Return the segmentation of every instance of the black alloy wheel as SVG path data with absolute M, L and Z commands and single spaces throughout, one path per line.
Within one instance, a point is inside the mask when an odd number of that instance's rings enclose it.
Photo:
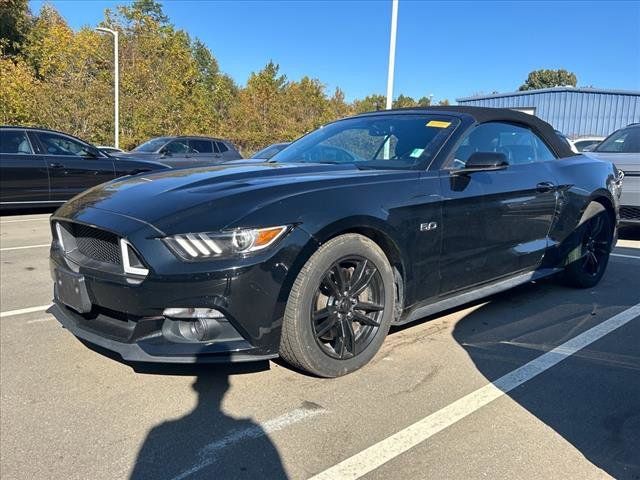
M 376 354 L 382 346 L 394 317 L 396 297 L 394 272 L 384 251 L 373 240 L 360 234 L 348 233 L 333 238 L 324 243 L 307 261 L 298 274 L 291 288 L 283 319 L 279 353 L 283 359 L 293 366 L 322 377 L 333 378 L 355 371 L 368 363 Z
M 341 259 L 333 264 L 325 273 L 315 293 L 311 308 L 311 318 L 315 338 L 322 350 L 332 358 L 344 359 L 356 356 L 368 346 L 380 327 L 382 312 L 384 308 L 384 287 L 380 273 L 372 262 L 361 256 L 352 256 Z
M 602 214 L 598 214 L 588 220 L 585 226 L 585 232 L 582 241 L 582 254 L 580 258 L 584 272 L 593 277 L 598 276 L 606 264 L 611 248 L 611 235 L 609 231 L 608 218 Z
M 582 221 L 575 233 L 575 246 L 569 254 L 562 278 L 569 285 L 581 288 L 590 288 L 596 285 L 604 275 L 613 243 L 614 229 L 612 215 L 599 203 L 593 202 L 587 207 Z

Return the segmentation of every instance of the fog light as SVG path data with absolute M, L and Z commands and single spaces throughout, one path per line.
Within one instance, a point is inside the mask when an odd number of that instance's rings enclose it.
M 207 308 L 166 308 L 163 312 L 163 316 L 171 318 L 182 319 L 221 319 L 225 318 L 224 314 L 215 309 Z

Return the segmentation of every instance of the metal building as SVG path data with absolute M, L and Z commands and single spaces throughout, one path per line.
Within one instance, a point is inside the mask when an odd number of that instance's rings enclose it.
M 626 125 L 640 122 L 640 91 L 628 91 L 565 87 L 557 87 L 544 89 L 521 91 L 511 93 L 476 96 L 456 99 L 460 105 L 511 108 L 534 114 L 571 138 L 590 135 L 605 136 Z

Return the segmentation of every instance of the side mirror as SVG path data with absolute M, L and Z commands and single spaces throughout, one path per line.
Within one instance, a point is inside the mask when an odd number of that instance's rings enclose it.
M 160 150 L 159 153 L 164 156 L 171 156 L 171 153 L 168 148 L 165 147 Z
M 490 171 L 503 169 L 509 166 L 506 155 L 504 153 L 496 152 L 475 152 L 470 156 L 465 165 L 465 167 L 454 171 L 456 173 L 461 173 L 461 174 L 479 171 Z

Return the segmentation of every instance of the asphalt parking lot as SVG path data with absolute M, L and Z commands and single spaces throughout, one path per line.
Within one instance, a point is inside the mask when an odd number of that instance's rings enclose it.
M 591 290 L 574 290 L 549 282 L 531 284 L 392 332 L 373 363 L 351 375 L 333 380 L 318 379 L 296 372 L 277 362 L 221 367 L 145 367 L 128 365 L 87 347 L 67 332 L 45 311 L 52 296 L 48 265 L 48 214 L 5 216 L 0 219 L 0 271 L 1 445 L 0 476 L 4 479 L 134 479 L 331 478 L 405 479 L 410 478 L 520 478 L 640 479 L 640 236 L 637 231 L 624 232 L 601 284 Z

